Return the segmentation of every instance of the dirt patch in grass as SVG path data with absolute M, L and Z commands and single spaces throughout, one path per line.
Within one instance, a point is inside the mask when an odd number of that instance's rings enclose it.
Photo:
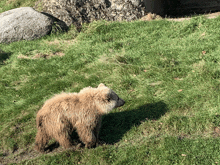
M 142 21 L 146 21 L 159 20 L 163 19 L 162 17 L 153 13 L 152 15 L 152 13 L 148 13 L 148 14 L 141 18 L 140 20 Z M 192 17 L 188 17 L 172 18 L 168 18 L 170 17 L 164 19 L 171 21 L 175 21 L 180 22 L 186 20 L 190 20 L 191 18 Z M 204 14 L 204 16 L 208 19 L 210 19 L 218 17 L 220 14 L 220 12 L 216 12 L 214 13 Z
M 140 20 L 144 21 L 148 21 L 155 20 L 155 19 L 158 20 L 162 19 L 162 17 L 158 15 L 150 13 L 148 13 L 148 14 L 140 19 Z
M 210 19 L 218 17 L 220 14 L 220 12 L 216 12 L 214 13 L 206 14 L 202 15 L 204 16 L 208 19 Z M 192 17 L 188 17 L 184 18 L 169 18 L 166 20 L 173 21 L 178 21 L 178 22 L 186 20 L 190 20 L 191 18 Z
M 6 151 L 0 158 L 0 163 L 3 164 L 16 163 L 20 162 L 24 160 L 31 159 L 35 158 L 41 155 L 41 153 L 39 153 L 33 150 L 28 150 L 30 151 L 24 150 L 18 150 L 15 152 L 10 154 L 10 153 Z
M 10 153 L 9 151 L 4 151 L 4 152 L 0 154 L 0 164 L 4 164 L 17 163 L 27 160 L 29 160 L 34 159 L 46 154 L 47 155 L 52 155 L 60 153 L 64 151 L 70 150 L 71 151 L 80 151 L 84 149 L 84 148 L 80 147 L 82 146 L 81 143 L 77 144 L 77 146 L 74 142 L 74 146 L 68 149 L 67 150 L 60 146 L 59 145 L 58 143 L 54 142 L 49 146 L 47 147 L 45 152 L 43 153 L 41 153 L 33 149 L 19 149 L 14 152 Z M 33 148 L 31 145 L 30 148 Z
M 47 44 L 51 45 L 55 45 L 66 44 L 64 45 L 68 46 L 72 44 L 77 42 L 77 40 L 76 39 L 70 40 L 60 40 L 56 39 L 53 41 L 46 41 Z
M 220 137 L 220 127 L 214 127 L 214 129 L 213 133 L 214 137 Z
M 54 52 L 56 53 L 45 54 L 39 53 L 35 55 L 30 57 L 28 56 L 22 55 L 20 55 L 16 58 L 23 59 L 41 59 L 39 58 L 50 59 L 52 57 L 57 56 L 61 57 L 65 55 L 63 52 Z

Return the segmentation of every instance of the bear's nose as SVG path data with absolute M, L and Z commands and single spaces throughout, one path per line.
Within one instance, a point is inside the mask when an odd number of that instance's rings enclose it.
M 122 107 L 125 103 L 125 101 L 121 99 L 122 103 L 121 104 Z

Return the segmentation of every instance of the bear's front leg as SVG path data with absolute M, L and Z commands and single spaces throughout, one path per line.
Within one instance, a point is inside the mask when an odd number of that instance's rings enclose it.
M 100 119 L 96 126 L 94 130 L 94 132 L 96 139 L 96 146 L 100 145 L 99 144 L 99 134 L 101 126 L 101 119 Z
M 90 148 L 94 146 L 96 142 L 96 138 L 92 130 L 91 129 L 91 128 L 81 125 L 78 125 L 77 128 L 77 132 L 80 139 L 85 145 L 86 148 Z
M 69 136 L 66 135 L 64 131 L 63 133 L 60 134 L 55 136 L 56 141 L 58 141 L 60 145 L 66 149 L 73 147 L 72 146 L 72 144 L 70 140 Z

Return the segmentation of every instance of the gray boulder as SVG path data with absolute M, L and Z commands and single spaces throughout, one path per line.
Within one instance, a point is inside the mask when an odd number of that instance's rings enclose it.
M 14 9 L 1 13 L 0 14 L 0 43 L 8 43 L 21 40 L 31 40 L 39 38 L 48 34 L 51 32 L 53 23 L 53 19 L 45 15 L 34 10 L 33 8 L 29 7 L 23 7 Z
M 35 7 L 38 8 L 38 5 L 41 4 L 44 12 L 50 14 L 59 19 L 63 21 L 69 26 L 73 24 L 79 25 L 85 22 L 89 23 L 95 20 L 102 20 L 100 19 L 111 21 L 119 21 L 123 20 L 130 21 L 135 20 L 142 17 L 146 14 L 145 12 L 143 0 L 38 0 L 38 2 Z

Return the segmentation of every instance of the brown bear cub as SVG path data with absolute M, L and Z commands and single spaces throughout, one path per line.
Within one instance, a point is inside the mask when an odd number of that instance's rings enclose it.
M 81 141 L 89 148 L 93 146 L 98 143 L 98 138 L 99 132 L 101 125 L 102 116 L 107 113 L 113 109 L 124 105 L 125 101 L 118 97 L 116 93 L 102 83 L 96 88 L 88 87 L 83 89 L 78 93 L 64 93 L 57 95 L 50 99 L 46 101 L 42 108 L 38 111 L 36 119 L 37 127 L 38 131 L 36 136 L 35 149 L 41 152 L 45 151 L 45 147 L 50 139 L 54 138 L 62 146 L 66 149 L 71 147 L 72 145 L 70 136 L 74 129 L 76 130 Z

